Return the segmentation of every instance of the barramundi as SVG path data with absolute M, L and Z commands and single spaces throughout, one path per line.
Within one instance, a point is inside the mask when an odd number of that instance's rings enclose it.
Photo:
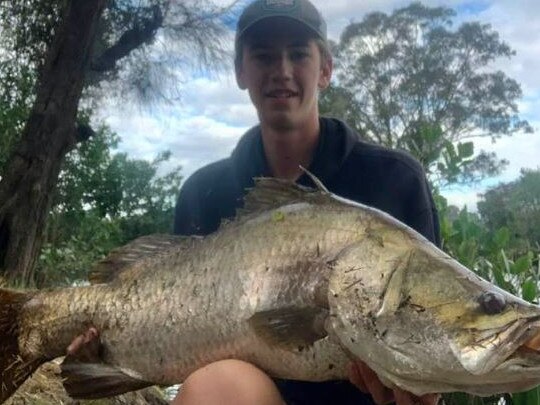
M 524 390 L 540 384 L 540 308 L 512 295 L 483 280 L 407 226 L 379 210 L 331 194 L 320 184 L 313 190 L 283 180 L 261 178 L 245 198 L 244 206 L 236 216 L 207 237 L 146 236 L 112 253 L 92 270 L 90 286 L 32 291 L 0 290 L 0 402 L 4 402 L 41 363 L 63 355 L 72 339 L 92 327 L 100 332 L 99 358 L 65 358 L 63 365 L 64 384 L 69 394 L 77 399 L 108 396 L 152 385 L 169 385 L 182 382 L 193 371 L 216 360 L 234 358 L 250 362 L 274 377 L 313 381 L 347 379 L 349 362 L 355 357 L 367 363 L 387 385 L 395 385 L 415 394 L 458 391 L 481 395 Z

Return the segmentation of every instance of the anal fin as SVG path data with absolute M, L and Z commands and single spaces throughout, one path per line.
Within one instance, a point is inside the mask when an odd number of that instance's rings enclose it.
M 118 395 L 150 386 L 155 384 L 144 380 L 135 371 L 104 363 L 102 359 L 103 347 L 98 331 L 91 327 L 82 334 L 76 337 L 68 348 L 68 353 L 61 365 L 61 375 L 64 387 L 71 397 L 77 399 L 96 399 Z
M 136 373 L 131 371 L 102 363 L 86 363 L 78 361 L 68 361 L 63 362 L 61 368 L 61 375 L 63 379 L 63 385 L 70 396 L 75 399 L 95 399 L 118 395 L 131 391 L 139 390 L 155 384 L 136 377 Z

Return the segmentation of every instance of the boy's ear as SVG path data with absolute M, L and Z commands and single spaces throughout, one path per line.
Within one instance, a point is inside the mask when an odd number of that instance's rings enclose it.
M 243 74 L 241 63 L 235 62 L 235 73 L 236 81 L 238 86 L 241 90 L 245 90 L 247 88 Z
M 319 78 L 318 86 L 320 90 L 324 90 L 325 89 L 329 86 L 332 75 L 333 69 L 333 61 L 331 57 L 329 57 L 324 60 L 323 59 L 321 66 L 321 74 Z

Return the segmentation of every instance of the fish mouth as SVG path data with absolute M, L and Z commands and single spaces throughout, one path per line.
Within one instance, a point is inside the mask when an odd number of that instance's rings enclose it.
M 506 366 L 540 369 L 540 319 L 533 320 L 529 320 L 525 325 L 521 325 L 521 336 L 518 337 L 516 343 L 510 345 L 515 347 L 508 357 L 504 358 L 497 368 L 502 368 Z
M 488 373 L 495 369 L 500 369 L 510 365 L 513 367 L 540 368 L 540 316 L 532 319 L 519 319 L 497 330 L 488 331 L 484 336 L 478 336 L 464 345 L 454 343 L 450 346 L 463 367 L 468 370 L 471 374 L 480 375 Z
M 538 329 L 535 330 L 534 334 L 527 339 L 522 343 L 506 358 L 494 369 L 496 370 L 518 372 L 521 370 L 530 373 L 536 370 L 540 371 L 540 325 L 538 325 Z

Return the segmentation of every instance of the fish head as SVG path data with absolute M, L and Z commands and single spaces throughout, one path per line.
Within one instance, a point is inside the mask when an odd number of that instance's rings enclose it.
M 347 351 L 368 363 L 384 381 L 395 384 L 415 393 L 463 391 L 479 395 L 518 391 L 540 384 L 540 325 L 540 307 L 522 300 L 484 280 L 426 241 L 419 243 L 405 243 L 399 238 L 385 238 L 383 247 L 380 240 L 366 240 L 344 249 L 336 263 L 329 285 L 330 328 Z

